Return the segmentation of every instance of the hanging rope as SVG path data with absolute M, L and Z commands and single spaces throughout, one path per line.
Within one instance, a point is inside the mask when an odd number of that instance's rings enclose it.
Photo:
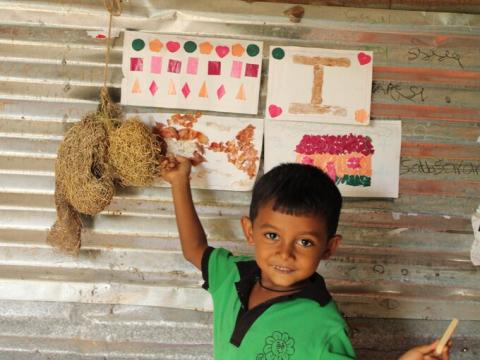
M 114 125 L 112 118 L 117 118 L 121 111 L 118 105 L 112 103 L 111 99 L 108 93 L 107 85 L 109 61 L 110 57 L 110 47 L 112 23 L 113 16 L 119 16 L 122 10 L 121 5 L 122 0 L 104 0 L 105 7 L 109 13 L 109 19 L 108 34 L 106 44 L 104 78 L 104 82 L 103 86 L 100 90 L 100 102 L 97 114 L 98 114 L 99 118 L 103 123 L 108 132 L 113 131 Z
M 106 86 L 108 75 L 108 69 L 110 53 L 110 42 L 111 36 L 112 20 L 113 16 L 119 16 L 122 10 L 121 5 L 122 0 L 104 0 L 105 7 L 109 13 L 109 23 L 107 41 L 107 45 L 105 57 L 104 81 L 104 89 Z

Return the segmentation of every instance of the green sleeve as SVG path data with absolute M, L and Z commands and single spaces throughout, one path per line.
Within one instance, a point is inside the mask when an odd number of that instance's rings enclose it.
M 355 352 L 349 339 L 344 328 L 343 328 L 331 335 L 327 342 L 327 343 L 320 355 L 319 360 L 351 360 L 356 358 Z
M 208 247 L 205 251 L 202 260 L 202 276 L 204 280 L 203 288 L 207 290 L 211 293 L 213 293 L 220 287 L 227 277 L 227 274 L 236 269 L 234 257 L 230 252 L 222 248 L 216 248 Z

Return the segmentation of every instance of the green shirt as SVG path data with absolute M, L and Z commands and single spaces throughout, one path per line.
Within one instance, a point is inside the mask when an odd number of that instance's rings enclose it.
M 251 257 L 241 256 L 234 256 L 226 250 L 221 248 L 216 249 L 208 247 L 202 257 L 202 272 L 205 282 L 203 286 L 212 295 L 214 308 L 214 359 L 219 360 L 339 360 L 355 359 L 355 354 L 345 330 L 346 324 L 326 288 L 323 278 L 318 274 L 313 275 L 308 286 L 295 294 L 277 297 L 248 310 L 248 299 L 252 288 L 258 278 L 260 271 L 256 263 Z

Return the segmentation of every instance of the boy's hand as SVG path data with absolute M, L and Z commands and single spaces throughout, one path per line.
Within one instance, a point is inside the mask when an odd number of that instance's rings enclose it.
M 177 162 L 177 166 L 171 169 L 163 169 L 161 173 L 163 179 L 172 185 L 179 181 L 189 180 L 192 165 L 190 159 L 182 156 L 177 155 L 176 158 Z
M 449 353 L 451 346 L 451 341 L 449 341 L 443 350 L 441 355 L 435 355 L 435 349 L 438 343 L 438 339 L 436 341 L 430 344 L 426 345 L 418 346 L 410 350 L 401 356 L 398 360 L 449 360 Z
M 204 161 L 203 157 L 196 151 L 193 156 L 190 158 L 178 155 L 175 157 L 177 161 L 177 166 L 171 169 L 162 169 L 161 175 L 163 179 L 172 185 L 180 181 L 188 181 L 190 178 L 191 169 L 192 165 L 195 166 Z

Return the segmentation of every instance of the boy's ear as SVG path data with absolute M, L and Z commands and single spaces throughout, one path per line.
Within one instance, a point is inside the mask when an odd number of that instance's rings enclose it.
M 253 226 L 252 222 L 249 217 L 245 216 L 244 215 L 241 219 L 241 224 L 243 232 L 248 244 L 251 245 L 255 244 L 254 243 L 253 238 Z
M 342 237 L 340 234 L 336 234 L 328 240 L 327 246 L 322 256 L 322 259 L 327 259 L 331 257 L 336 251 L 342 239 Z

